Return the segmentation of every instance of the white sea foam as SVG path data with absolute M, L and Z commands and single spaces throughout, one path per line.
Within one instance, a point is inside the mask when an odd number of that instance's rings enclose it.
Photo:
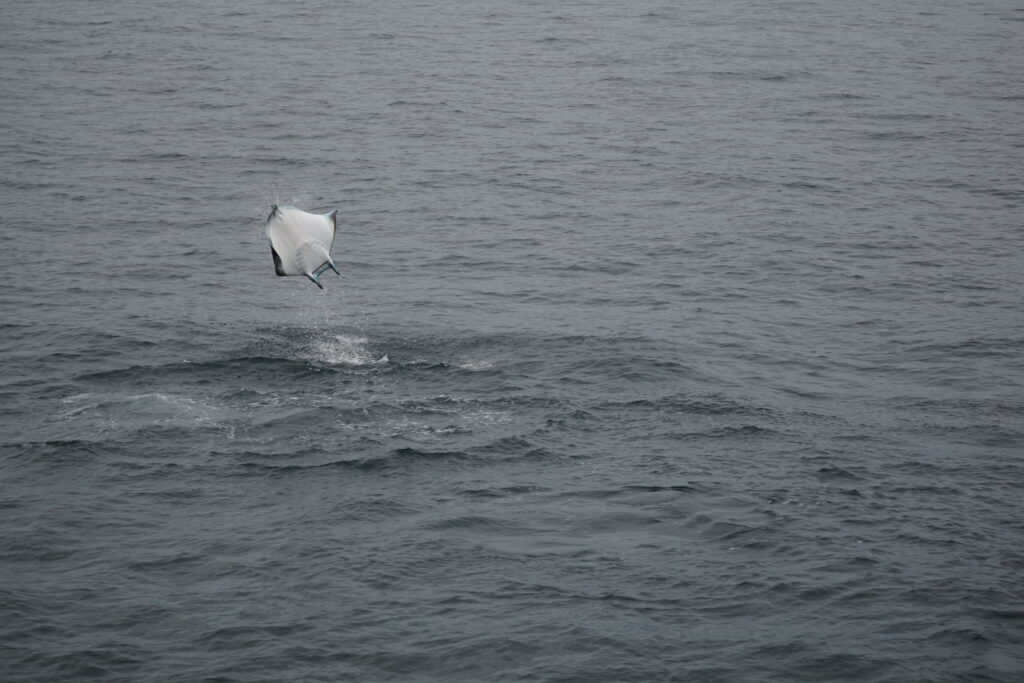
M 466 362 L 459 365 L 460 369 L 475 371 L 479 371 L 489 369 L 493 367 L 493 362 L 485 360 L 481 361 L 471 362 Z
M 340 333 L 329 337 L 312 340 L 310 351 L 312 360 L 333 364 L 360 366 L 382 364 L 389 360 L 386 355 L 376 358 L 367 347 L 368 341 L 365 337 L 347 336 Z
M 120 396 L 85 393 L 66 398 L 63 402 L 71 406 L 64 414 L 65 419 L 85 414 L 96 414 L 110 412 L 115 412 L 138 418 L 152 418 L 159 421 L 166 421 L 178 419 L 205 418 L 209 410 L 199 402 L 190 398 L 159 393 L 151 393 Z
M 84 393 L 65 398 L 62 402 L 69 407 L 55 418 L 77 431 L 107 433 L 137 429 L 149 426 L 196 426 L 209 427 L 221 425 L 226 416 L 224 409 L 202 400 L 179 395 L 152 392 L 141 394 L 127 394 Z

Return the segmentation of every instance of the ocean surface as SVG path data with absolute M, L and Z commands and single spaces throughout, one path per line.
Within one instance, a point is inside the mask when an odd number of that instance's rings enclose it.
M 0 29 L 0 681 L 1020 681 L 1024 679 L 1024 10 L 1020 2 L 780 0 L 235 1 L 7 0 Z M 302 277 L 276 278 L 262 224 L 273 203 L 339 214 L 333 253 L 342 275 L 325 274 L 323 293 Z

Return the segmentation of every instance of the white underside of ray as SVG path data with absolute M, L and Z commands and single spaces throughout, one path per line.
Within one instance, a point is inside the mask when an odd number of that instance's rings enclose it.
M 320 287 L 319 276 L 329 268 L 338 272 L 330 256 L 335 232 L 335 214 L 312 214 L 293 207 L 275 207 L 266 221 L 265 230 L 275 256 L 275 268 L 278 275 L 304 275 Z

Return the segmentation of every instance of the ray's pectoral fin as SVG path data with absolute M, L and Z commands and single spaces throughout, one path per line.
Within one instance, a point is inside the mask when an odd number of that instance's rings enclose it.
M 281 256 L 277 255 L 279 251 L 270 246 L 270 255 L 273 256 L 273 273 L 276 275 L 285 275 L 289 274 L 285 271 L 285 267 L 281 263 Z

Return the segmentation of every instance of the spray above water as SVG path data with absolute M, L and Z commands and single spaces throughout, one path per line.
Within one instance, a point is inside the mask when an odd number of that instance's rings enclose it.
M 310 351 L 312 359 L 321 362 L 333 364 L 359 366 L 384 364 L 388 362 L 387 354 L 377 359 L 367 347 L 368 340 L 363 337 L 356 337 L 337 334 L 312 340 Z

